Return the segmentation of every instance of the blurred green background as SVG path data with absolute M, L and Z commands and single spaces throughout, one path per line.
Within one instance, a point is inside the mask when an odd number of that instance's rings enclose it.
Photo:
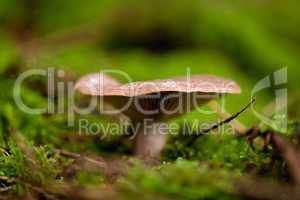
M 0 0 L 0 62 L 1 112 L 10 127 L 25 133 L 30 137 L 36 137 L 43 141 L 43 134 L 56 141 L 56 135 L 48 132 L 56 132 L 64 127 L 68 131 L 77 131 L 66 126 L 65 116 L 60 114 L 48 116 L 30 116 L 20 111 L 15 105 L 12 98 L 12 90 L 15 79 L 24 71 L 31 68 L 43 68 L 52 67 L 65 70 L 66 74 L 63 80 L 72 81 L 87 73 L 99 71 L 103 69 L 119 69 L 129 74 L 133 80 L 146 80 L 185 75 L 188 67 L 193 74 L 210 74 L 222 76 L 236 81 L 242 87 L 242 95 L 227 96 L 225 108 L 229 113 L 236 112 L 250 101 L 251 91 L 257 82 L 265 77 L 282 68 L 288 67 L 288 83 L 281 86 L 288 89 L 289 98 L 288 105 L 290 118 L 296 119 L 299 115 L 299 108 L 297 104 L 299 99 L 298 80 L 300 57 L 300 23 L 299 2 L 295 0 L 251 1 L 187 1 L 171 0 L 162 1 L 156 0 L 151 1 L 91 0 L 84 1 L 72 0 L 55 0 L 51 1 L 31 0 Z M 39 77 L 27 79 L 23 87 L 22 97 L 27 104 L 40 107 L 46 104 L 47 89 L 47 79 Z M 255 107 L 258 112 L 272 115 L 272 110 L 267 109 L 274 101 L 275 87 L 263 90 L 256 94 L 257 98 Z M 258 118 L 253 115 L 252 111 L 248 110 L 238 119 L 249 127 L 258 122 Z M 205 121 L 215 121 L 218 117 L 214 115 L 207 116 L 197 112 L 183 116 L 189 120 L 198 119 Z M 91 116 L 97 120 L 107 123 L 110 119 Z
M 112 135 L 104 138 L 92 135 L 84 136 L 78 134 L 78 119 L 86 118 L 93 122 L 107 124 L 111 122 L 113 118 L 96 113 L 75 116 L 75 126 L 67 126 L 68 116 L 63 113 L 32 115 L 21 111 L 14 102 L 13 93 L 15 81 L 21 74 L 29 69 L 45 69 L 49 67 L 65 71 L 65 75 L 56 79 L 61 82 L 75 81 L 83 75 L 105 69 L 117 69 L 129 74 L 133 81 L 169 78 L 176 76 L 185 76 L 188 67 L 192 74 L 212 74 L 235 80 L 242 88 L 242 95 L 229 95 L 225 97 L 225 108 L 228 113 L 234 113 L 250 102 L 251 92 L 258 81 L 287 66 L 288 82 L 262 90 L 256 93 L 255 111 L 269 117 L 273 116 L 276 88 L 288 88 L 288 116 L 290 120 L 298 120 L 300 115 L 299 99 L 300 49 L 300 2 L 296 0 L 212 1 L 144 0 L 19 0 L 0 0 L 0 177 L 18 178 L 46 190 L 51 186 L 59 185 L 64 182 L 73 185 L 105 185 L 109 192 L 121 189 L 128 199 L 151 196 L 156 200 L 158 195 L 162 199 L 237 199 L 231 187 L 233 178 L 245 173 L 272 178 L 280 181 L 288 179 L 285 161 L 277 160 L 277 151 L 271 147 L 266 150 L 249 144 L 244 138 L 229 136 L 212 135 L 198 138 L 193 145 L 187 146 L 181 135 L 170 137 L 164 153 L 161 165 L 151 170 L 136 164 L 130 165 L 129 173 L 113 183 L 105 178 L 98 168 L 90 173 L 87 165 L 77 166 L 77 159 L 70 161 L 57 155 L 53 149 L 61 149 L 113 159 L 112 153 L 123 156 L 132 154 L 132 142 L 125 137 Z M 57 104 L 57 92 L 49 94 L 46 77 L 34 76 L 27 79 L 22 86 L 21 95 L 26 105 L 39 108 L 47 106 L 47 99 L 50 94 Z M 195 111 L 174 120 L 178 122 L 198 120 L 202 122 L 214 122 L 220 119 L 216 114 L 205 115 Z M 249 108 L 237 119 L 248 127 L 252 127 L 261 121 Z M 0 185 L 1 192 L 8 186 L 14 186 L 13 191 L 19 194 L 30 191 L 28 184 L 18 183 L 14 184 L 1 179 Z M 91 194 L 75 187 L 71 194 Z M 78 104 L 84 104 L 86 100 L 79 95 L 75 98 Z M 24 136 L 26 142 L 17 140 L 15 136 Z M 73 175 L 63 173 L 71 168 Z

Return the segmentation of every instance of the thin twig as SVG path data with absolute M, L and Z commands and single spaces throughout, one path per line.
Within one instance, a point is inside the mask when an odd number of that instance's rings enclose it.
M 218 102 L 214 100 L 209 102 L 208 101 L 208 106 L 220 117 L 224 120 L 225 119 L 229 118 L 231 115 L 223 109 L 221 107 L 218 103 Z M 233 128 L 240 134 L 244 134 L 247 130 L 247 127 L 243 124 L 237 120 L 235 119 L 230 122 L 230 123 Z
M 13 178 L 6 176 L 0 176 L 0 180 L 5 181 L 9 183 L 11 183 L 15 181 L 15 178 Z
M 28 183 L 25 183 L 23 182 L 26 186 L 34 191 L 43 195 L 48 199 L 51 200 L 57 200 L 59 199 L 54 196 L 55 195 L 50 194 L 42 189 L 42 188 L 34 186 Z
M 103 161 L 99 161 L 95 159 L 89 158 L 91 157 L 84 156 L 80 154 L 72 152 L 71 152 L 64 150 L 57 149 L 56 151 L 59 155 L 75 159 L 81 159 L 91 163 L 95 164 L 100 167 L 104 169 L 107 169 L 107 164 Z
M 236 118 L 242 113 L 252 104 L 256 101 L 255 100 L 254 97 L 243 109 L 231 116 L 213 125 L 209 128 L 201 130 L 200 130 L 199 134 L 204 134 L 216 129 L 221 126 L 225 124 L 230 122 Z
M 7 187 L 2 187 L 0 188 L 0 192 L 6 192 L 12 189 L 12 186 L 5 186 Z
M 10 155 L 8 151 L 5 149 L 1 147 L 0 146 L 0 151 L 3 155 L 8 156 Z
M 61 197 L 65 197 L 68 199 L 88 200 L 97 200 L 116 199 L 117 194 L 114 190 L 110 189 L 95 188 L 91 188 L 85 187 L 87 188 L 75 186 L 71 184 L 67 184 L 69 185 L 61 185 L 58 187 L 56 186 L 52 187 L 48 187 L 48 191 L 52 191 L 50 192 L 56 195 Z
M 214 130 L 223 125 L 230 122 L 236 118 L 248 108 L 251 104 L 255 102 L 255 101 L 254 97 L 243 109 L 231 116 L 222 121 L 219 122 L 213 125 L 209 128 L 198 131 L 200 132 L 194 133 L 192 134 L 190 138 L 187 142 L 186 145 L 188 146 L 192 145 L 195 141 L 195 137 L 196 138 L 199 136 L 205 135 L 205 134 L 209 133 L 209 132 Z

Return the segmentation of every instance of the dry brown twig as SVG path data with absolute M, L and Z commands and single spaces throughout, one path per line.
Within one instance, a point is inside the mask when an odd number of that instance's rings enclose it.
M 233 121 L 234 120 L 248 108 L 255 102 L 255 99 L 252 99 L 251 102 L 250 102 L 243 108 L 239 111 L 225 119 L 213 125 L 209 128 L 208 129 L 200 130 L 199 134 L 204 134 L 216 129 L 221 126 L 227 123 L 229 123 Z
M 221 107 L 218 103 L 217 101 L 213 100 L 209 102 L 208 101 L 208 105 L 212 111 L 214 111 L 222 120 L 226 120 L 226 119 L 231 117 L 231 114 L 227 112 L 223 109 Z M 247 131 L 247 127 L 243 124 L 237 120 L 235 119 L 233 119 L 230 123 L 233 128 L 240 134 L 242 134 L 246 132 Z
M 29 183 L 24 183 L 23 181 L 23 185 L 24 184 L 29 188 L 38 193 L 41 194 L 45 197 L 47 198 L 45 199 L 54 200 L 58 200 L 58 198 L 46 191 L 41 187 L 35 186 Z
M 52 186 L 47 187 L 47 191 L 56 196 L 70 199 L 87 200 L 97 200 L 116 199 L 117 194 L 110 188 L 109 187 L 105 188 L 86 188 L 75 186 L 71 184 L 64 184 L 62 185 L 56 186 L 58 185 Z
M 127 157 L 113 156 L 111 156 L 107 158 L 98 156 L 90 157 L 82 155 L 78 153 L 75 153 L 64 150 L 56 150 L 56 151 L 59 155 L 74 159 L 76 161 L 64 171 L 68 171 L 71 167 L 71 174 L 72 174 L 78 170 L 82 169 L 90 171 L 97 171 L 102 172 L 108 182 L 114 182 L 116 178 L 125 173 L 129 164 L 129 161 Z M 72 170 L 72 166 L 75 167 L 75 171 L 73 168 Z
M 76 153 L 70 152 L 65 150 L 57 149 L 56 152 L 57 153 L 62 156 L 68 157 L 70 158 L 77 159 L 89 162 L 90 163 L 97 165 L 99 168 L 104 170 L 107 169 L 107 164 L 104 160 L 103 158 L 98 157 L 98 160 L 92 158 Z M 99 160 L 100 158 L 101 160 L 101 161 Z

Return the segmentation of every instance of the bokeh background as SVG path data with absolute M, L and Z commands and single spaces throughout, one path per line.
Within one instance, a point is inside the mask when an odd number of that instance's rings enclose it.
M 212 74 L 235 80 L 242 87 L 242 95 L 227 96 L 225 109 L 230 113 L 235 112 L 250 101 L 251 91 L 257 82 L 263 78 L 284 67 L 288 67 L 288 83 L 258 92 L 256 106 L 257 111 L 271 116 L 270 104 L 274 103 L 275 88 L 288 88 L 289 96 L 288 104 L 290 117 L 297 118 L 299 109 L 297 103 L 299 99 L 298 78 L 300 59 L 299 55 L 300 33 L 300 25 L 299 2 L 295 0 L 285 1 L 278 0 L 245 2 L 241 1 L 228 2 L 222 1 L 163 1 L 155 0 L 150 2 L 133 0 L 126 1 L 112 0 L 92 1 L 57 0 L 49 1 L 27 0 L 0 0 L 0 46 L 0 67 L 2 112 L 9 116 L 20 112 L 16 109 L 11 97 L 14 80 L 27 69 L 52 67 L 65 70 L 66 74 L 63 80 L 68 81 L 73 81 L 86 73 L 99 71 L 103 69 L 117 69 L 129 74 L 133 80 L 144 80 L 166 78 L 185 75 L 188 67 L 192 74 Z M 46 90 L 47 82 L 46 78 L 35 77 L 25 81 L 23 96 L 29 105 L 45 105 Z M 239 118 L 246 126 L 251 126 L 260 120 L 249 110 Z M 204 116 L 196 112 L 183 117 L 190 119 L 216 120 L 217 115 Z M 13 126 L 19 127 L 28 125 L 20 119 L 12 119 Z M 54 118 L 65 118 L 56 114 Z
M 251 91 L 260 80 L 280 69 L 287 67 L 288 77 L 287 83 L 260 91 L 256 95 L 255 110 L 272 118 L 275 92 L 279 88 L 288 88 L 288 120 L 298 120 L 300 115 L 299 99 L 300 51 L 300 3 L 296 0 L 256 0 L 250 1 L 194 0 L 154 0 L 150 1 L 140 0 L 50 0 L 0 0 L 0 147 L 10 148 L 10 155 L 0 155 L 0 176 L 23 177 L 36 183 L 46 184 L 49 179 L 57 183 L 57 177 L 61 177 L 62 165 L 53 159 L 46 148 L 38 149 L 42 165 L 37 172 L 25 164 L 25 157 L 20 149 L 25 147 L 18 142 L 8 144 L 13 134 L 19 133 L 36 148 L 40 145 L 47 145 L 54 148 L 60 148 L 75 152 L 87 152 L 99 155 L 116 153 L 123 155 L 132 153 L 132 143 L 120 136 L 113 136 L 102 139 L 90 135 L 86 137 L 78 135 L 77 119 L 87 118 L 92 122 L 107 124 L 114 120 L 109 116 L 104 116 L 97 113 L 81 116 L 75 115 L 75 126 L 67 126 L 68 116 L 64 113 L 33 115 L 22 112 L 16 105 L 13 98 L 13 89 L 15 81 L 26 70 L 52 67 L 58 70 L 64 70 L 66 75 L 57 79 L 62 82 L 75 81 L 83 75 L 105 69 L 117 69 L 129 74 L 134 81 L 169 78 L 176 76 L 184 76 L 188 67 L 192 74 L 212 74 L 234 80 L 242 87 L 242 94 L 226 96 L 225 110 L 230 114 L 237 112 L 250 101 Z M 283 162 L 272 163 L 265 151 L 251 149 L 245 141 L 234 138 L 229 140 L 210 137 L 199 138 L 198 144 L 189 148 L 178 140 L 168 142 L 169 155 L 164 158 L 175 160 L 179 157 L 186 159 L 198 160 L 208 163 L 210 167 L 201 168 L 199 176 L 198 164 L 187 161 L 180 161 L 162 171 L 161 174 L 138 167 L 132 170 L 125 185 L 135 194 L 144 190 L 172 197 L 194 199 L 206 198 L 213 199 L 217 196 L 221 199 L 227 194 L 227 181 L 222 185 L 215 185 L 221 179 L 210 175 L 212 169 L 222 170 L 226 169 L 239 175 L 257 167 L 257 176 L 262 174 L 282 180 L 286 179 Z M 27 79 L 22 86 L 22 98 L 27 105 L 34 107 L 46 107 L 49 94 L 57 100 L 57 92 L 47 91 L 47 77 L 35 76 Z M 196 111 L 173 120 L 177 122 L 199 120 L 205 122 L 213 122 L 219 119 L 218 114 L 205 115 Z M 246 126 L 251 127 L 260 122 L 250 108 L 237 119 Z M 78 182 L 103 184 L 103 176 L 92 174 L 87 175 L 85 171 L 78 175 Z M 76 99 L 79 104 L 85 101 L 79 94 Z M 174 187 L 164 187 L 172 182 Z M 16 191 L 20 192 L 22 187 L 17 187 Z

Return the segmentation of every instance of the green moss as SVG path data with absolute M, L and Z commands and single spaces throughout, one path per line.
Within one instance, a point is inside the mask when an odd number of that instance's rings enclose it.
M 149 169 L 139 163 L 135 163 L 133 168 L 129 169 L 129 174 L 119 181 L 119 190 L 123 193 L 125 198 L 129 199 L 136 196 L 140 196 L 146 199 L 156 197 L 176 199 L 238 199 L 238 197 L 234 195 L 234 190 L 231 183 L 236 176 L 225 170 L 212 170 L 206 165 L 199 165 L 199 162 L 195 161 L 190 161 L 182 159 L 178 159 L 173 163 L 166 163 L 156 168 Z
M 173 160 L 180 157 L 187 159 L 198 160 L 212 165 L 218 167 L 237 170 L 238 171 L 243 172 L 249 167 L 253 165 L 257 167 L 261 167 L 266 164 L 270 162 L 269 156 L 270 154 L 269 152 L 265 152 L 258 148 L 254 148 L 243 138 L 238 137 L 233 135 L 223 134 L 211 134 L 207 135 L 200 136 L 189 146 L 185 144 L 191 140 L 188 136 L 174 136 L 170 140 L 166 148 L 164 155 L 166 160 Z
M 35 147 L 25 142 L 23 148 L 25 149 L 21 149 L 14 141 L 9 141 L 8 146 L 2 149 L 0 156 L 0 176 L 9 178 L 8 180 L 2 184 L 3 187 L 8 186 L 12 186 L 13 189 L 9 192 L 19 193 L 20 194 L 25 191 L 28 185 L 45 185 L 54 183 L 60 181 L 59 175 L 62 169 L 63 165 L 63 161 L 51 148 L 46 146 L 42 147 Z
M 107 184 L 102 172 L 91 172 L 84 168 L 74 172 L 68 168 L 73 159 L 63 158 L 55 153 L 55 147 L 84 154 L 105 155 L 109 157 L 114 154 L 128 155 L 132 154 L 133 142 L 122 136 L 125 131 L 122 126 L 115 135 L 108 130 L 101 130 L 98 136 L 93 135 L 93 130 L 89 130 L 85 135 L 80 135 L 78 125 L 79 119 L 86 119 L 91 123 L 107 126 L 111 123 L 111 119 L 94 113 L 87 115 L 75 115 L 75 126 L 68 126 L 68 114 L 56 114 L 34 115 L 23 112 L 13 99 L 13 92 L 15 81 L 19 74 L 28 69 L 52 67 L 65 70 L 70 79 L 75 79 L 84 74 L 105 69 L 120 70 L 129 74 L 133 81 L 170 78 L 187 74 L 186 67 L 190 69 L 191 74 L 212 74 L 235 80 L 242 88 L 243 94 L 226 96 L 226 112 L 233 113 L 249 102 L 252 90 L 258 81 L 282 67 L 288 66 L 288 82 L 279 88 L 288 88 L 289 110 L 288 116 L 275 116 L 271 119 L 277 122 L 288 122 L 288 127 L 275 124 L 263 125 L 250 108 L 237 119 L 248 127 L 259 125 L 262 134 L 251 144 L 244 138 L 232 135 L 227 132 L 196 137 L 182 135 L 181 131 L 176 135 L 170 136 L 163 155 L 164 163 L 152 169 L 136 162 L 129 166 L 129 173 L 119 178 L 116 184 L 108 185 L 119 190 L 124 198 L 132 199 L 142 197 L 156 199 L 160 197 L 168 199 L 231 199 L 238 198 L 231 183 L 235 178 L 249 173 L 265 177 L 271 177 L 276 181 L 289 180 L 287 167 L 284 161 L 277 155 L 272 146 L 262 147 L 264 132 L 271 130 L 291 138 L 295 136 L 297 124 L 290 119 L 299 117 L 299 87 L 297 74 L 299 74 L 300 15 L 297 1 L 248 2 L 246 6 L 244 1 L 214 3 L 209 1 L 188 1 L 170 0 L 164 1 L 154 0 L 151 4 L 136 0 L 125 2 L 118 0 L 91 1 L 87 2 L 75 0 L 31 1 L 27 6 L 27 1 L 9 0 L 0 0 L 0 6 L 0 46 L 0 177 L 0 188 L 13 187 L 11 192 L 20 194 L 30 190 L 26 183 L 36 185 L 42 188 L 63 182 L 62 174 L 66 168 L 73 172 L 70 182 L 79 188 L 94 187 L 101 188 Z M 41 108 L 47 106 L 46 78 L 31 77 L 22 85 L 21 98 L 30 107 Z M 218 120 L 216 114 L 210 115 L 195 111 L 174 119 L 171 123 L 195 122 L 209 122 Z M 255 110 L 263 114 L 268 103 L 273 101 L 278 88 L 269 88 L 258 92 Z M 79 96 L 78 105 L 85 100 Z M 17 136 L 22 136 L 22 142 L 18 141 Z M 201 109 L 210 111 L 204 105 Z

